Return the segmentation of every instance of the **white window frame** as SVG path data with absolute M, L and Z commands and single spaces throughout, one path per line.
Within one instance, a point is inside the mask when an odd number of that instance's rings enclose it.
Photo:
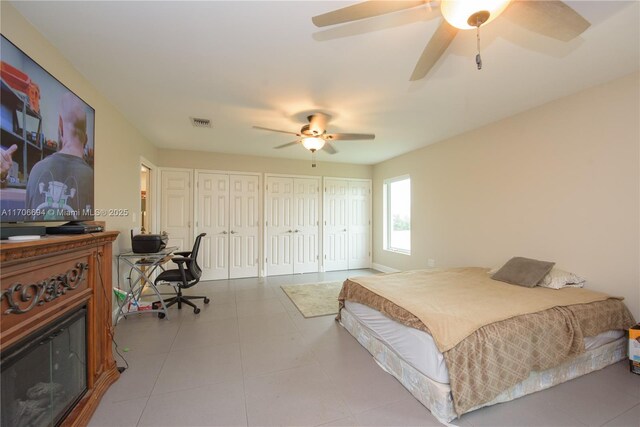
M 389 202 L 391 194 L 391 184 L 399 181 L 408 180 L 411 187 L 411 178 L 409 174 L 383 180 L 383 249 L 387 251 L 409 255 L 411 254 L 411 242 L 409 250 L 399 248 L 395 248 L 390 245 L 392 227 L 390 223 L 391 219 L 391 206 Z M 411 216 L 410 218 L 409 226 L 410 234 L 412 229 L 411 222 Z M 409 203 L 411 207 L 411 193 Z

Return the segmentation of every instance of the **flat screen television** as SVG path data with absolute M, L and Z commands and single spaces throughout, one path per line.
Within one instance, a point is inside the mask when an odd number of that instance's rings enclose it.
M 0 58 L 1 107 L 0 112 L 0 222 L 67 221 L 94 220 L 94 144 L 95 110 L 40 66 L 5 37 L 1 35 Z

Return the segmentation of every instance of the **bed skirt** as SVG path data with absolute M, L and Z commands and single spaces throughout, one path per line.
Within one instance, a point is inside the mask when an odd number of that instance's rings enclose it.
M 341 311 L 341 324 L 352 335 L 357 339 L 359 343 L 369 351 L 380 367 L 393 376 L 442 423 L 447 424 L 459 416 L 455 413 L 449 384 L 439 383 L 430 379 L 407 363 L 385 344 L 378 340 L 367 327 L 361 323 L 344 307 Z M 575 358 L 549 370 L 534 372 L 526 379 L 520 383 L 503 392 L 490 402 L 473 408 L 469 412 L 482 407 L 512 400 L 553 386 L 603 368 L 626 358 L 627 339 L 623 337 L 617 340 L 586 352 Z

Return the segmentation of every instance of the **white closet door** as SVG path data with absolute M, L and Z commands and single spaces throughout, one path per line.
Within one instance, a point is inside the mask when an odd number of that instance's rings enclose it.
M 349 255 L 348 264 L 349 269 L 370 268 L 370 231 L 371 181 L 349 181 L 348 201 L 349 207 L 348 250 Z
M 324 218 L 324 271 L 345 270 L 349 268 L 348 249 L 348 197 L 349 181 L 340 179 L 325 179 L 324 184 L 325 189 L 324 196 L 324 208 L 323 212 Z
M 197 226 L 197 234 L 204 232 L 208 234 L 202 239 L 198 263 L 203 271 L 202 280 L 228 279 L 229 268 L 229 178 L 227 174 L 206 173 L 198 172 L 197 177 L 197 201 L 198 205 Z
M 191 220 L 192 212 L 191 171 L 173 170 L 161 170 L 161 230 L 167 232 L 169 236 L 168 246 L 178 246 L 180 250 L 191 250 L 192 236 Z
M 319 217 L 319 178 L 294 178 L 294 185 L 293 250 L 294 264 L 293 269 L 294 273 L 318 272 L 319 268 Z
M 251 175 L 232 175 L 230 177 L 230 239 L 230 255 L 229 278 L 254 277 L 258 276 L 259 201 L 259 177 Z
M 267 177 L 266 185 L 267 187 L 267 198 L 265 212 L 265 216 L 267 228 L 267 243 L 266 247 L 267 269 L 267 274 L 272 275 L 293 274 L 293 190 L 293 179 L 280 177 Z

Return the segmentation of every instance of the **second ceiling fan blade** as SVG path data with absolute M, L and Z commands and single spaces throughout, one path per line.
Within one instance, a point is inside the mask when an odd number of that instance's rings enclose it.
M 288 147 L 294 145 L 298 144 L 300 142 L 297 140 L 295 141 L 294 141 L 284 144 L 274 147 L 274 149 L 279 149 Z
M 455 27 L 451 26 L 447 21 L 443 19 L 440 25 L 431 38 L 418 61 L 411 76 L 410 81 L 415 81 L 424 78 L 440 58 L 448 47 L 456 35 L 458 31 Z
M 355 21 L 382 15 L 393 12 L 423 5 L 427 1 L 423 0 L 403 1 L 388 1 L 370 0 L 343 8 L 337 10 L 313 17 L 312 21 L 317 27 L 321 27 Z
M 328 153 L 328 154 L 332 155 L 336 153 L 337 153 L 337 151 L 332 145 L 327 142 L 326 141 L 322 149 Z
M 557 0 L 531 1 L 530 0 L 517 0 L 512 2 L 503 15 L 516 23 L 534 32 L 563 41 L 569 41 L 577 37 L 585 31 L 591 24 L 573 9 L 564 2 Z
M 282 133 L 295 135 L 299 136 L 299 134 L 294 132 L 287 131 L 269 128 L 258 126 L 253 126 L 254 129 L 264 130 L 269 131 Z
M 331 140 L 368 140 L 375 139 L 375 134 L 366 134 L 344 133 L 334 133 L 332 134 L 326 134 L 324 139 Z

